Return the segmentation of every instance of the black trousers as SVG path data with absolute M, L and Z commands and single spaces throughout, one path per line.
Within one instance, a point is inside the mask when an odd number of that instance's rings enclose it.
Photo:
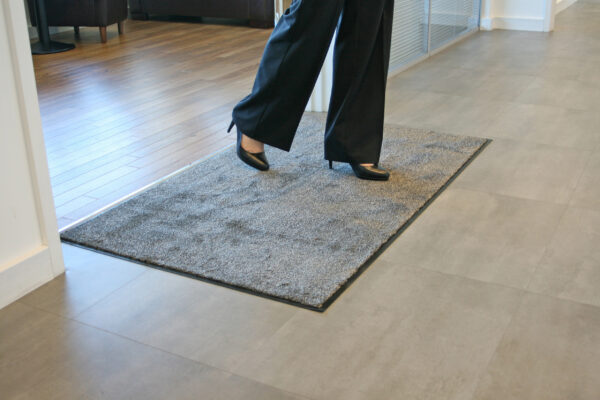
M 289 151 L 296 131 L 317 79 L 336 29 L 338 29 L 334 50 L 334 75 L 324 140 L 325 159 L 344 162 L 377 163 L 380 157 L 383 129 L 386 83 L 388 71 L 394 0 L 294 0 L 279 20 L 266 45 L 251 93 L 240 101 L 233 109 L 232 116 L 238 128 L 246 135 L 269 145 Z

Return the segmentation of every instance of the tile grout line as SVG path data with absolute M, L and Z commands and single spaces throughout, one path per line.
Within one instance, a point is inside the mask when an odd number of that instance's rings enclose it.
M 567 205 L 571 207 L 571 202 L 575 193 L 575 192 L 581 181 L 585 172 L 590 165 L 592 164 L 593 158 L 593 153 L 596 152 L 596 149 L 589 151 L 588 159 L 586 160 L 585 164 L 582 169 L 581 172 L 577 178 L 574 188 L 569 197 Z
M 103 301 L 116 292 L 128 286 L 136 280 L 149 273 L 151 271 L 142 271 L 142 272 L 113 290 L 108 293 L 104 296 L 99 299 L 95 302 L 84 308 L 78 312 L 74 314 L 73 313 L 73 317 L 76 317 L 82 314 L 91 308 L 97 305 L 101 302 Z
M 63 320 L 69 321 L 77 325 L 86 327 L 120 339 L 164 353 L 182 360 L 194 363 L 209 369 L 217 370 L 221 372 L 257 383 L 295 396 L 304 398 L 307 400 L 318 400 L 302 394 L 288 391 L 245 376 L 220 367 L 215 366 L 177 354 L 153 345 L 141 342 L 133 338 L 78 320 L 73 317 L 66 316 L 31 305 L 16 301 L 20 304 L 34 309 L 43 313 L 49 314 Z M 288 323 L 288 319 L 282 326 Z
M 554 228 L 549 240 L 544 247 L 544 249 L 540 258 L 536 264 L 531 274 L 527 283 L 524 288 L 527 292 L 532 293 L 538 293 L 528 290 L 534 278 L 534 277 L 543 261 L 547 253 L 549 248 L 549 244 L 552 242 L 556 235 L 561 224 L 564 219 L 567 212 L 568 212 L 569 206 L 567 205 L 561 214 L 555 227 Z
M 525 295 L 527 292 L 523 290 L 520 296 L 519 303 L 514 312 L 511 316 L 503 331 L 501 336 L 500 336 L 496 346 L 491 354 L 489 359 L 485 365 L 479 373 L 475 382 L 475 386 L 469 400 L 476 400 L 475 397 L 480 386 L 485 373 L 487 372 L 505 337 L 508 330 L 517 314 L 520 310 L 522 306 L 524 299 Z
M 487 194 L 497 196 L 514 199 L 517 200 L 533 202 L 549 205 L 569 207 L 569 204 L 563 203 L 559 203 L 542 200 L 534 199 L 523 197 L 489 191 L 478 189 L 462 187 L 455 187 L 453 188 L 451 184 L 447 189 L 448 190 L 469 191 L 477 193 Z
M 574 300 L 570 299 L 566 299 L 550 295 L 543 293 L 539 293 L 531 291 L 526 288 L 521 288 L 500 283 L 495 282 L 485 281 L 478 279 L 462 275 L 454 274 L 447 272 L 435 270 L 420 266 L 413 266 L 411 267 L 434 273 L 437 273 L 442 275 L 466 280 L 482 284 L 490 285 L 500 287 L 502 288 L 515 290 L 527 294 L 545 297 L 546 298 L 567 302 L 583 306 L 591 307 L 600 310 L 600 305 L 597 305 Z M 389 263 L 391 261 L 383 260 Z

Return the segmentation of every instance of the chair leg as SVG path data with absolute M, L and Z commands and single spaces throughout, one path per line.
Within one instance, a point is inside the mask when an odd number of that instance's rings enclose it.
M 101 39 L 102 44 L 107 42 L 107 28 L 106 26 L 102 26 L 100 27 L 99 27 Z
M 118 32 L 120 36 L 123 32 L 123 23 L 124 22 L 120 21 L 117 23 L 118 27 Z
M 76 36 L 79 36 L 80 32 L 79 26 L 74 26 L 74 32 Z

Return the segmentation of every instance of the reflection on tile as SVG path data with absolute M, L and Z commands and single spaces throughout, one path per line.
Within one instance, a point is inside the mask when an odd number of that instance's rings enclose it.
M 600 381 L 597 374 L 600 369 L 600 308 L 588 306 L 537 295 L 526 295 L 519 310 L 510 324 L 490 365 L 480 381 L 474 400 L 505 400 L 510 399 L 531 400 L 600 399 Z
M 590 151 L 565 148 L 540 144 L 502 139 L 495 139 L 453 183 L 453 187 L 469 189 L 511 196 L 560 204 L 567 204 L 590 155 Z
M 549 244 L 545 254 L 536 270 L 528 290 L 552 296 L 584 303 L 600 306 L 600 211 L 595 211 L 573 208 L 569 208 L 564 215 L 552 240 Z
M 225 369 L 236 365 L 242 355 L 269 337 L 298 311 L 296 307 L 162 271 L 152 271 L 123 287 L 75 318 L 85 323 L 188 358 Z
M 386 251 L 381 257 L 395 265 L 409 265 L 494 283 L 520 288 L 525 288 L 541 258 L 566 206 L 525 200 L 479 192 L 450 189 L 443 193 Z
M 19 300 L 26 304 L 64 316 L 74 316 L 103 298 L 118 288 L 149 270 L 149 268 L 120 259 L 70 245 L 63 245 L 63 252 L 66 268 L 66 272 Z
M 245 361 L 233 371 L 261 382 L 318 399 L 353 399 L 358 398 L 391 399 L 466 399 L 474 390 L 478 373 L 488 362 L 511 315 L 519 304 L 521 294 L 518 290 L 464 279 L 416 268 L 398 267 L 383 261 L 377 261 L 324 315 L 301 310 L 261 347 L 246 355 Z

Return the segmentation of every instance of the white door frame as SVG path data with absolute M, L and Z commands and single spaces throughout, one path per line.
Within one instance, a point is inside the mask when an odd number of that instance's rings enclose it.
M 49 174 L 34 72 L 25 12 L 23 0 L 1 0 L 0 5 L 0 40 L 8 41 L 8 46 L 3 44 L 1 57 L 8 60 L 3 78 L 13 82 L 16 92 L 5 98 L 6 104 L 19 112 L 13 121 L 1 129 L 11 130 L 2 133 L 6 138 L 15 139 L 14 143 L 23 143 L 25 150 L 21 165 L 27 165 L 29 173 L 21 171 L 0 171 L 0 174 L 15 174 L 19 172 L 23 174 L 19 179 L 29 180 L 31 189 L 21 196 L 30 197 L 33 192 L 33 209 L 26 211 L 31 215 L 35 214 L 36 225 L 26 243 L 20 242 L 19 248 L 27 249 L 20 252 L 17 257 L 0 255 L 0 309 L 8 304 L 57 276 L 65 271 Z M 10 239 L 12 226 L 0 226 L 0 235 Z M 2 204 L 2 206 L 18 208 L 19 204 Z
M 557 11 L 557 0 L 546 0 L 546 6 L 544 22 L 544 31 L 549 32 L 554 30 L 555 18 Z

